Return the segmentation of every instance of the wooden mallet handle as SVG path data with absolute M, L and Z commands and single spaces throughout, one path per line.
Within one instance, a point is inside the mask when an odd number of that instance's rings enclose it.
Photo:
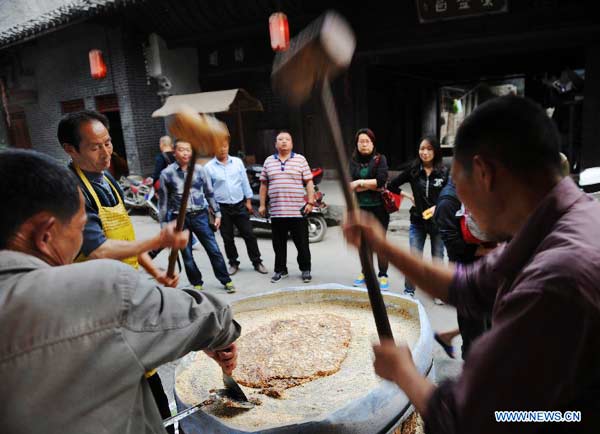
M 299 105 L 310 97 L 317 84 L 321 83 L 321 100 L 328 128 L 333 140 L 337 156 L 336 162 L 342 188 L 349 212 L 357 209 L 356 199 L 349 187 L 350 179 L 347 159 L 339 122 L 329 83 L 330 79 L 344 70 L 350 65 L 356 44 L 354 33 L 345 19 L 331 10 L 311 23 L 290 41 L 289 49 L 276 55 L 272 71 L 273 87 L 293 105 Z M 363 238 L 359 251 L 369 297 L 379 337 L 393 339 L 388 317 L 372 262 L 372 253 Z
M 193 148 L 191 159 L 187 168 L 185 182 L 180 205 L 176 226 L 176 231 L 181 232 L 184 226 L 188 200 L 190 193 L 196 161 L 196 153 Z M 167 274 L 168 277 L 173 278 L 175 266 L 179 250 L 175 248 L 173 248 L 170 253 Z M 190 232 L 190 238 L 192 235 Z
M 225 140 L 229 138 L 229 132 L 225 124 L 210 115 L 199 114 L 188 108 L 183 107 L 179 112 L 175 114 L 169 126 L 170 133 L 176 138 L 190 143 L 192 147 L 192 156 L 187 169 L 185 181 L 176 227 L 176 231 L 182 231 L 184 226 L 188 200 L 190 193 L 196 161 L 198 156 L 213 156 L 217 148 Z M 167 273 L 168 277 L 174 277 L 174 269 L 178 253 L 178 249 L 172 249 L 169 258 L 169 263 Z
M 325 114 L 325 118 L 332 136 L 337 156 L 336 161 L 342 189 L 349 213 L 358 209 L 355 196 L 351 191 L 349 186 L 350 182 L 350 178 L 348 166 L 348 161 L 342 138 L 341 130 L 333 98 L 328 80 L 323 81 L 321 91 L 321 100 Z M 393 340 L 393 335 L 385 305 L 374 269 L 372 258 L 372 251 L 368 246 L 365 239 L 362 237 L 359 249 L 359 256 L 365 278 L 368 294 L 378 333 L 380 339 L 384 338 Z

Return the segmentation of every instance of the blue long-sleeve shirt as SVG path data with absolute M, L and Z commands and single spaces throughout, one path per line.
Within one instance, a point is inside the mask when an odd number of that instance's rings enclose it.
M 231 204 L 236 204 L 245 199 L 252 198 L 253 193 L 249 183 L 245 168 L 242 160 L 236 157 L 228 156 L 227 163 L 222 163 L 216 157 L 209 161 L 204 167 L 207 174 L 211 181 L 213 187 L 215 198 L 218 203 Z
M 186 172 L 175 162 L 163 170 L 160 176 L 159 203 L 159 207 L 161 222 L 167 221 L 167 216 L 173 216 L 178 214 L 179 212 L 184 187 Z M 207 208 L 209 204 L 215 213 L 215 217 L 221 217 L 220 208 L 214 197 L 212 184 L 204 169 L 201 165 L 196 164 L 195 166 L 191 189 L 187 206 L 187 212 L 203 210 Z

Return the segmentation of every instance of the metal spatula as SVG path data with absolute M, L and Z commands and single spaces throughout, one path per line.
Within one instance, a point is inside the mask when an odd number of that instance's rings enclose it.
M 195 413 L 206 405 L 209 405 L 217 401 L 227 402 L 227 406 L 232 408 L 246 410 L 253 408 L 255 404 L 249 401 L 241 388 L 233 378 L 223 372 L 223 378 L 225 389 L 219 389 L 213 392 L 211 392 L 206 400 L 186 409 L 171 417 L 163 421 L 163 426 L 166 427 L 171 425 Z
M 223 372 L 223 381 L 225 386 L 225 390 L 227 394 L 227 397 L 234 401 L 238 404 L 242 405 L 251 405 L 248 407 L 239 407 L 242 408 L 250 408 L 254 407 L 254 404 L 250 402 L 241 388 L 235 380 L 230 376 Z

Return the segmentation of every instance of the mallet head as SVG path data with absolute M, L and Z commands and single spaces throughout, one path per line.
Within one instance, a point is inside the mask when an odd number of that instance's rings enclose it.
M 308 99 L 313 89 L 317 83 L 330 79 L 349 66 L 356 44 L 354 33 L 345 19 L 336 12 L 329 11 L 310 24 L 295 37 L 291 40 L 289 49 L 276 55 L 272 72 L 272 83 L 276 91 L 285 97 L 291 104 L 298 105 Z
M 222 144 L 224 140 L 229 138 L 229 132 L 225 124 L 217 119 L 213 116 L 203 114 L 199 114 L 190 109 L 182 108 L 179 112 L 175 113 L 169 125 L 169 130 L 173 136 L 179 139 L 190 143 L 198 156 L 213 156 L 218 148 Z

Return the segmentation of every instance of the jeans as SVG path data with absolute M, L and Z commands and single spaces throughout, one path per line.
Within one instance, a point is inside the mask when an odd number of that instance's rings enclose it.
M 248 255 L 253 265 L 256 266 L 261 263 L 261 255 L 258 246 L 256 237 L 253 233 L 248 211 L 245 206 L 244 201 L 234 204 L 219 204 L 221 210 L 222 216 L 220 232 L 224 242 L 226 255 L 230 265 L 239 265 L 238 256 L 238 252 L 234 240 L 234 226 L 237 227 L 245 243 Z
M 231 281 L 221 252 L 218 246 L 214 233 L 209 225 L 208 216 L 208 212 L 206 209 L 198 212 L 187 213 L 185 219 L 184 229 L 189 229 L 191 233 L 194 233 L 204 248 L 209 257 L 216 278 L 224 285 Z M 190 234 L 188 245 L 181 251 L 186 272 L 188 279 L 192 285 L 203 285 L 202 275 L 193 258 L 192 251 L 192 238 Z
M 297 261 L 301 271 L 311 271 L 311 256 L 309 248 L 308 233 L 308 222 L 306 218 L 271 218 L 272 230 L 272 242 L 275 255 L 275 272 L 287 272 L 287 241 L 288 233 L 291 233 L 292 239 L 298 251 Z
M 410 248 L 413 253 L 422 257 L 425 243 L 428 234 L 430 238 L 431 248 L 431 257 L 436 258 L 443 259 L 444 255 L 444 246 L 442 238 L 433 222 L 422 221 L 424 222 L 411 222 L 409 230 L 409 240 Z M 409 280 L 405 278 L 405 292 L 414 294 L 416 288 Z

